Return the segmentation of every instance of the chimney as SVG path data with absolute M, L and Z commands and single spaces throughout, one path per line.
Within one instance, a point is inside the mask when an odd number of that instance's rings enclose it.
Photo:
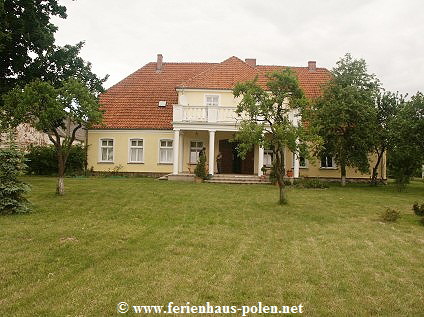
M 250 58 L 246 58 L 245 61 L 247 64 L 253 67 L 256 67 L 256 59 Z
M 316 70 L 316 61 L 308 61 L 308 70 L 311 72 L 315 72 Z
M 163 58 L 162 54 L 157 54 L 157 59 L 156 72 L 161 72 L 162 70 L 163 62 Z

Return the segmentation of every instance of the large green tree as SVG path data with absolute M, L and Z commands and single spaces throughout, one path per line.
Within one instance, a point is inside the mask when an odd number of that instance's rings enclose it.
M 368 74 L 365 60 L 352 58 L 351 54 L 347 54 L 338 61 L 336 66 L 332 71 L 332 79 L 324 88 L 322 97 L 318 98 L 314 108 L 315 112 L 311 123 L 317 128 L 319 135 L 324 139 L 324 148 L 316 154 L 320 156 L 332 156 L 340 168 L 342 187 L 346 181 L 346 167 L 352 167 L 363 173 L 369 172 L 369 155 L 373 149 L 373 125 L 376 115 L 374 103 L 379 91 L 379 82 L 375 75 Z
M 50 22 L 51 16 L 57 16 L 62 18 L 66 18 L 66 8 L 58 4 L 58 0 L 0 0 L 0 96 L 9 91 L 18 83 L 25 84 L 34 79 L 34 77 L 30 78 L 27 74 L 28 67 L 33 63 L 34 59 L 46 53 L 54 45 L 54 37 L 57 27 Z M 3 103 L 0 97 L 0 105 Z
M 302 123 L 301 116 L 308 103 L 294 73 L 289 68 L 285 70 L 268 74 L 268 82 L 265 89 L 258 84 L 257 79 L 236 85 L 233 91 L 234 97 L 242 97 L 236 111 L 242 119 L 240 123 L 240 128 L 235 138 L 238 143 L 238 150 L 241 157 L 245 156 L 249 150 L 257 144 L 261 146 L 270 148 L 274 151 L 273 169 L 279 188 L 279 204 L 286 204 L 287 200 L 284 181 L 285 169 L 285 148 L 296 154 L 308 155 L 307 146 L 315 144 L 313 136 Z
M 392 122 L 390 127 L 391 131 L 391 145 L 388 152 L 388 166 L 399 188 L 402 189 L 409 180 L 424 163 L 424 94 L 419 92 L 413 96 L 406 102 L 402 103 L 398 114 Z
M 16 122 L 10 121 L 12 126 L 26 121 L 38 130 L 48 134 L 50 141 L 55 145 L 58 162 L 58 180 L 56 190 L 57 194 L 64 195 L 64 176 L 68 157 L 77 132 L 83 126 L 88 127 L 92 124 L 99 123 L 101 119 L 102 113 L 99 109 L 99 105 L 96 96 L 92 94 L 86 85 L 75 79 L 71 78 L 62 82 L 62 86 L 58 88 L 47 82 L 36 80 L 26 85 L 23 89 L 17 87 L 4 96 L 4 112 L 8 118 L 20 118 Z

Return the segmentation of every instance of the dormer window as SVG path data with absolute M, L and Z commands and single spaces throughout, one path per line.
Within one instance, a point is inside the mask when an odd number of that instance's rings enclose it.
M 220 105 L 219 104 L 219 95 L 205 95 L 205 100 L 206 106 L 211 107 Z

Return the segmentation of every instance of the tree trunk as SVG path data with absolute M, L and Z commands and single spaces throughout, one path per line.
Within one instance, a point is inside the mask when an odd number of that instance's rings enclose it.
M 287 198 L 285 190 L 284 177 L 285 172 L 284 163 L 284 148 L 276 151 L 276 159 L 274 168 L 279 188 L 279 204 L 284 205 L 282 204 L 287 204 Z
M 56 190 L 56 194 L 59 195 L 64 195 L 65 191 L 64 184 L 65 164 L 64 158 L 63 154 L 61 150 L 58 150 L 57 157 L 58 155 L 58 177 Z
M 341 164 L 341 185 L 343 188 L 346 184 L 346 166 L 345 164 Z
M 281 186 L 279 183 L 279 204 L 282 205 L 286 204 L 288 203 L 286 194 L 285 189 L 285 187 L 284 182 Z
M 372 174 L 371 183 L 373 185 L 377 185 L 378 181 L 377 179 L 378 177 L 378 168 L 379 166 L 384 153 L 384 150 L 380 152 L 377 152 L 378 155 L 376 164 L 375 165 L 372 170 Z

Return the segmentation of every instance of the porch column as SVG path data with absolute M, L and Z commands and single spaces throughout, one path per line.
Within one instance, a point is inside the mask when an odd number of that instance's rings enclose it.
M 179 146 L 180 150 L 179 151 L 179 159 L 178 172 L 181 173 L 183 172 L 183 168 L 184 152 L 184 142 L 183 137 L 184 139 L 184 133 L 182 132 L 180 132 L 179 137 Z
M 175 129 L 174 131 L 173 148 L 173 174 L 176 175 L 178 174 L 179 166 L 179 147 L 180 135 L 180 131 L 179 129 Z
M 293 174 L 294 178 L 299 178 L 300 161 L 299 158 L 298 154 L 295 153 L 294 156 L 294 169 Z
M 209 174 L 214 175 L 215 157 L 214 149 L 215 145 L 215 130 L 209 130 Z
M 259 146 L 258 157 L 258 176 L 262 176 L 263 174 L 262 170 L 264 163 L 263 165 L 264 152 L 264 148 L 261 146 Z

